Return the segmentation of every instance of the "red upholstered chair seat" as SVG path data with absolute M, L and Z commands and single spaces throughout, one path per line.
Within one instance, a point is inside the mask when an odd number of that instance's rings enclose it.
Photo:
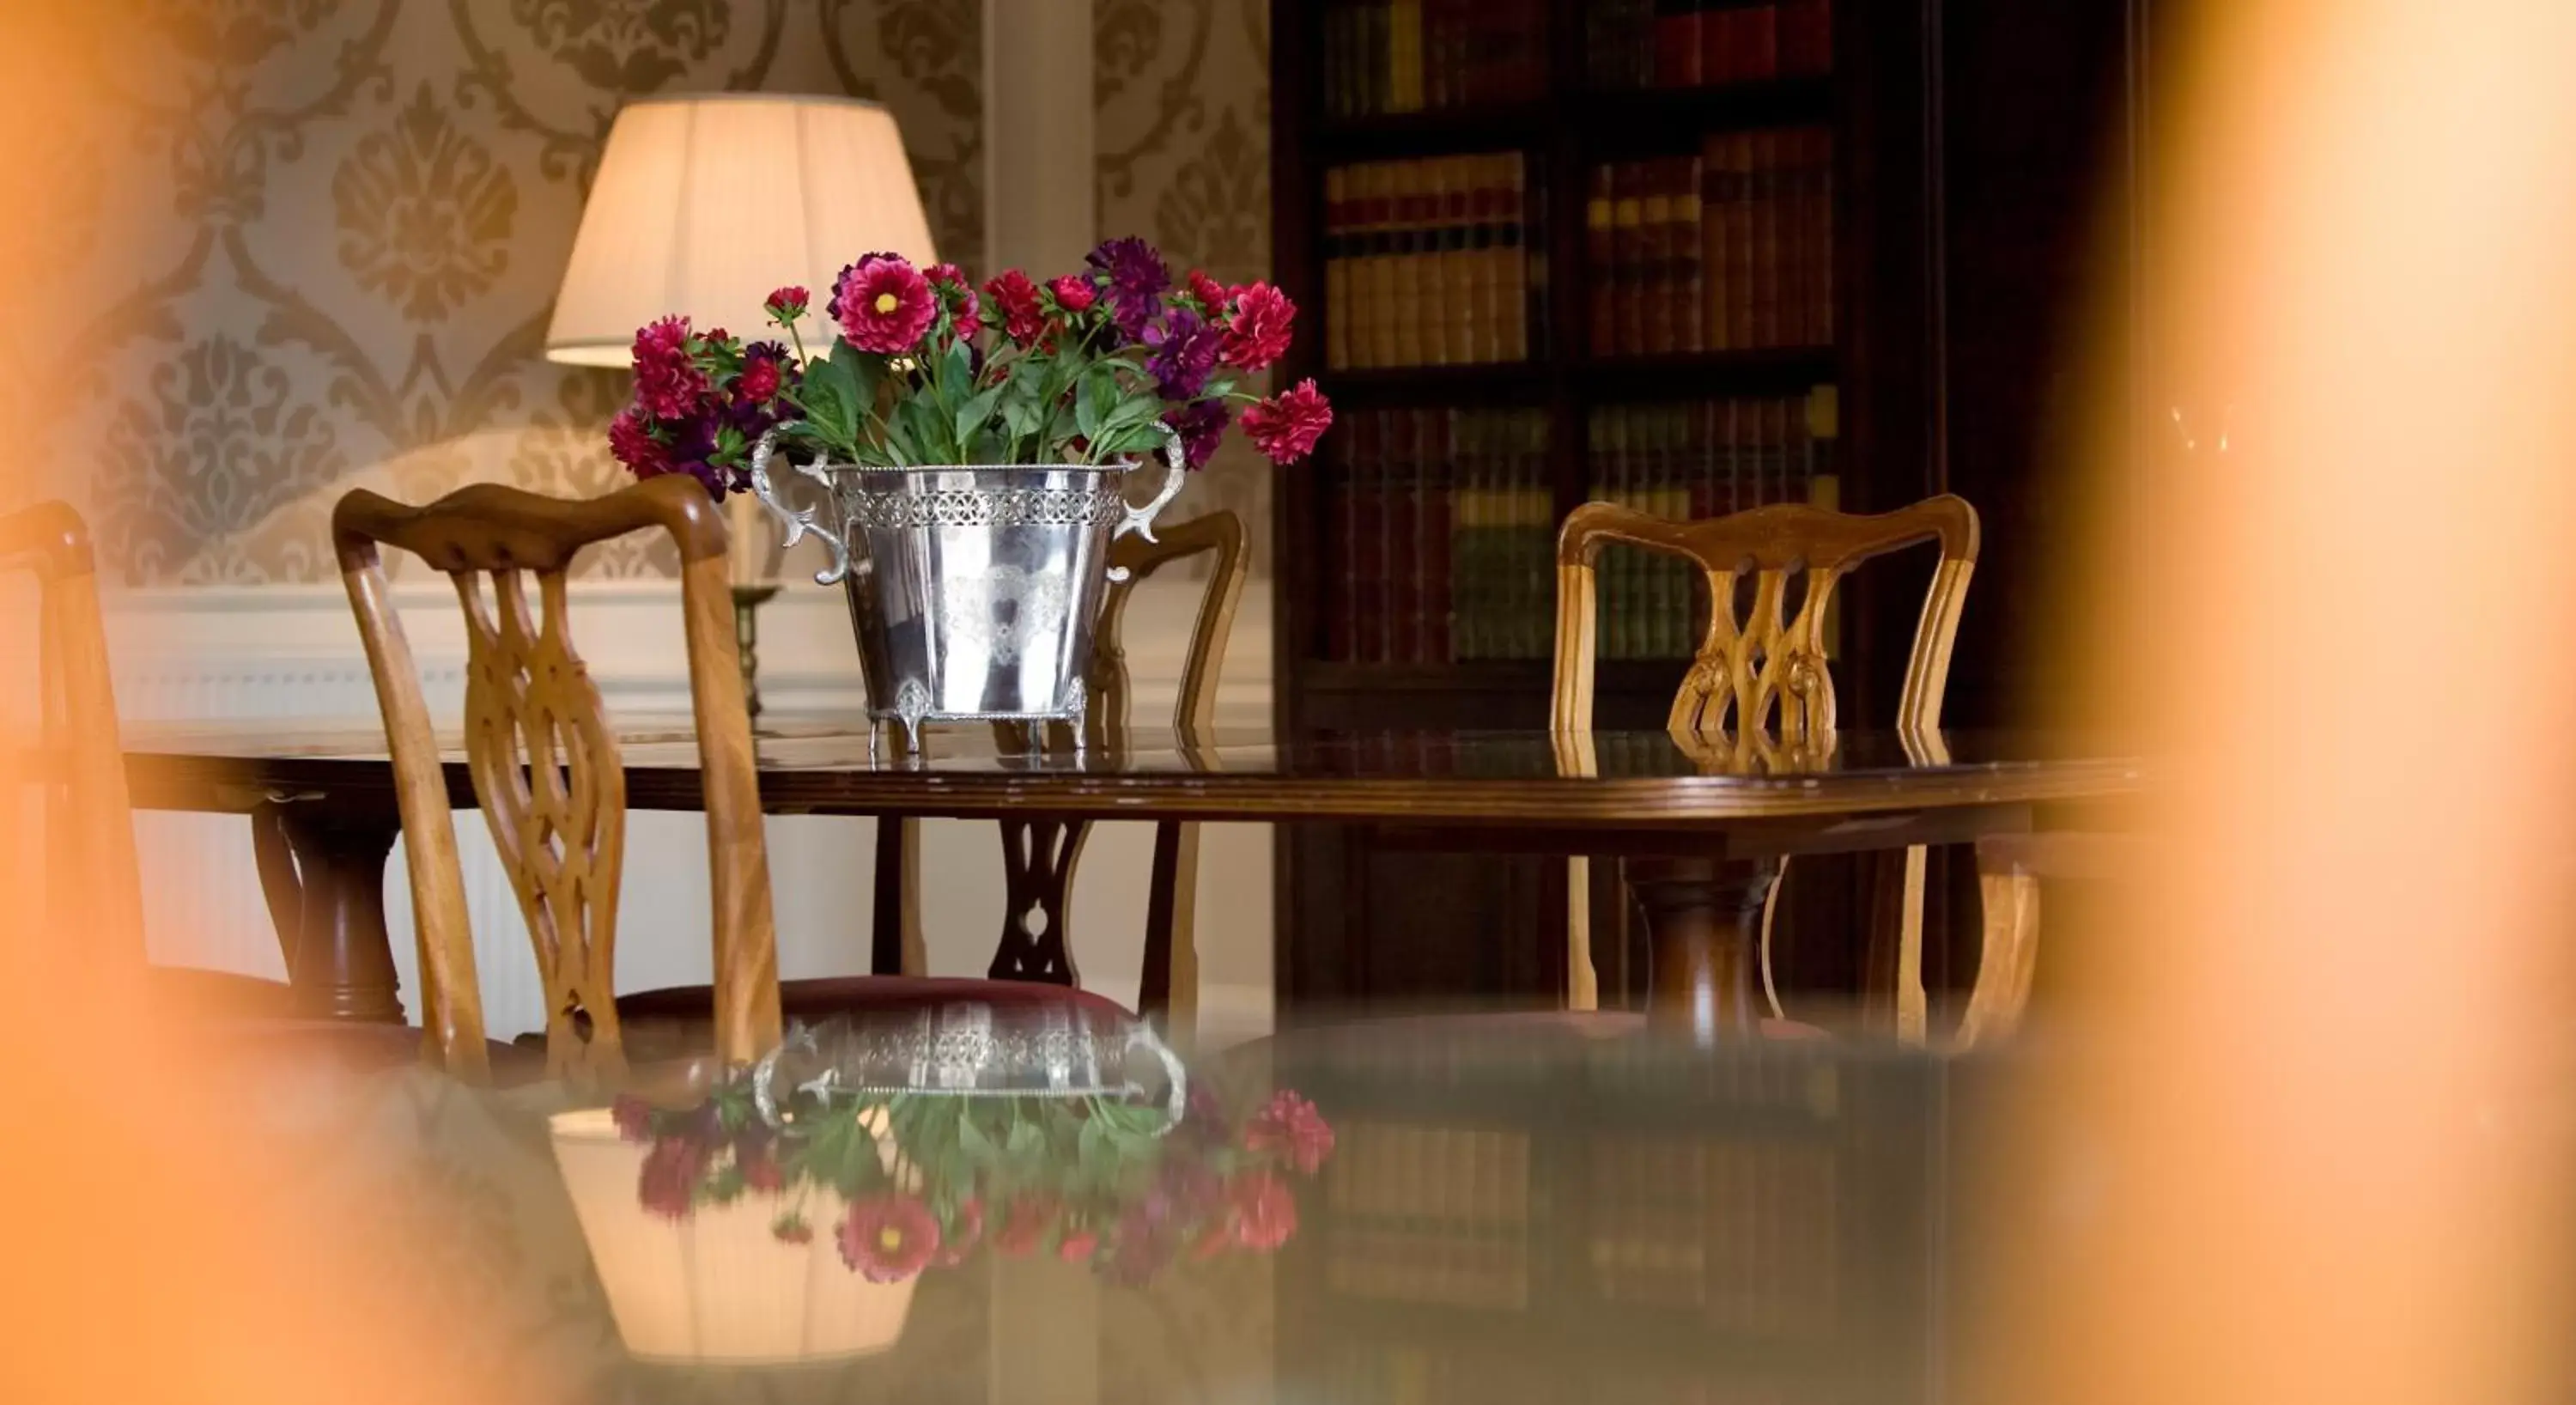
M 1055 1005 L 1071 1006 L 1113 1022 L 1132 1021 L 1137 1016 L 1112 999 L 1092 991 L 1046 983 L 970 978 L 890 976 L 848 976 L 781 981 L 782 1012 L 789 1023 L 816 1023 L 843 1015 L 901 1013 L 956 1004 L 983 1004 L 1002 1009 L 1031 1009 Z M 684 1058 L 707 1046 L 712 1036 L 712 988 L 702 985 L 657 989 L 618 996 L 615 1005 L 631 1057 L 639 1062 Z

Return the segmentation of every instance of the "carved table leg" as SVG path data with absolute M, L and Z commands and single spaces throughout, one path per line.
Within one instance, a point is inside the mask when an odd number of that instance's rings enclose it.
M 272 807 L 253 819 L 260 874 L 274 920 L 284 923 L 292 913 L 292 928 L 279 933 L 299 1009 L 309 1016 L 357 1022 L 404 1023 L 383 903 L 386 858 L 401 826 L 391 808 L 379 813 L 295 803 Z M 291 855 L 292 865 L 282 862 L 274 847 L 281 839 Z
M 1779 875 L 1779 860 L 1631 859 L 1626 865 L 1627 879 L 1641 909 L 1654 948 L 1648 1020 L 1658 1032 L 1687 1032 L 1698 1042 L 1754 1033 L 1761 1010 L 1758 969 L 1760 940 L 1766 900 Z
M 1070 890 L 1089 823 L 1082 821 L 1000 821 L 1006 881 L 1006 908 L 998 949 L 987 974 L 994 979 L 1036 981 L 1071 986 L 1078 985 L 1067 929 Z

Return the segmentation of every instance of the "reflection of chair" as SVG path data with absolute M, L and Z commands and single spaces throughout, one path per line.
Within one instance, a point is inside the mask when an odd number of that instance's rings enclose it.
M 1895 717 L 1896 728 L 1908 738 L 1929 738 L 1937 728 L 1955 631 L 1979 546 L 1978 516 L 1965 500 L 1945 494 L 1884 515 L 1859 516 L 1790 503 L 1697 522 L 1676 522 L 1608 503 L 1590 503 L 1571 513 L 1559 535 L 1557 651 L 1550 725 L 1562 736 L 1582 737 L 1592 729 L 1597 613 L 1595 564 L 1602 546 L 1615 543 L 1682 557 L 1703 572 L 1711 604 L 1709 625 L 1671 710 L 1667 726 L 1677 742 L 1713 769 L 1770 770 L 1831 755 L 1837 703 L 1829 658 L 1827 613 L 1834 589 L 1849 570 L 1867 560 L 1927 540 L 1939 543 L 1940 558 L 1926 595 Z M 1899 1031 L 1920 1037 L 1924 1018 L 1919 956 L 1926 851 L 1918 846 L 1905 851 L 1892 976 L 1875 960 L 1873 978 L 1893 982 Z M 1598 1004 L 1590 954 L 1588 860 L 1576 858 L 1569 867 L 1569 966 L 1572 1003 L 1579 1009 Z M 1736 615 L 1740 583 L 1750 585 L 1750 610 Z
M 89 958 L 141 965 L 144 949 L 142 891 L 110 670 L 88 534 L 77 512 L 62 502 L 44 502 L 0 518 L 0 566 L 28 571 L 37 581 L 39 618 L 36 679 L 41 695 L 38 754 L 50 770 L 44 776 L 43 890 L 51 932 L 83 935 Z M 293 992 L 286 984 L 245 975 L 180 967 L 153 967 L 143 974 L 143 989 L 158 1010 L 273 1018 L 291 1013 Z
M 1208 552 L 1214 559 L 1190 639 L 1174 710 L 1175 741 L 1186 752 L 1212 738 L 1218 680 L 1248 563 L 1244 528 L 1235 513 L 1219 511 L 1158 529 L 1159 540 L 1127 535 L 1111 545 L 1109 563 L 1127 574 L 1107 587 L 1094 660 L 1084 681 L 1094 702 L 1085 721 L 1089 746 L 1113 751 L 1121 747 L 1134 697 L 1121 631 L 1135 586 L 1165 566 Z M 1000 821 L 1007 894 L 1003 931 L 988 975 L 995 979 L 1077 984 L 1067 923 L 1072 885 L 1089 822 L 1034 819 Z M 1197 824 L 1166 821 L 1156 824 L 1142 970 L 1140 1013 L 1163 1019 L 1174 1034 L 1187 1038 L 1195 1019 L 1198 987 L 1193 929 L 1199 836 Z M 918 928 L 918 821 L 889 818 L 879 823 L 874 969 L 881 974 L 920 974 L 925 964 Z

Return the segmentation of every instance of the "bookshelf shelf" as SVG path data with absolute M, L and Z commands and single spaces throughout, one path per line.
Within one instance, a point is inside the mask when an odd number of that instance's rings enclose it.
M 1545 396 L 1554 378 L 1552 368 L 1542 361 L 1361 369 L 1316 372 L 1316 378 L 1336 404 L 1355 408 L 1416 403 L 1465 404 L 1523 403 L 1531 395 Z

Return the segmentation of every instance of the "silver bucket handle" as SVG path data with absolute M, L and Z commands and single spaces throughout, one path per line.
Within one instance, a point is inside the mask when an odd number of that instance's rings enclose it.
M 1157 541 L 1151 528 L 1156 515 L 1181 492 L 1187 480 L 1183 443 L 1178 433 L 1166 424 L 1162 428 L 1165 440 L 1165 460 L 1168 466 L 1167 476 L 1157 494 L 1141 507 L 1129 505 L 1111 535 L 1112 541 L 1129 534 L 1141 535 L 1148 542 Z M 1130 574 L 1124 567 L 1110 567 L 1105 576 L 1111 582 L 1125 582 Z
M 832 561 L 828 568 L 815 574 L 817 584 L 833 585 L 845 578 L 850 566 L 850 550 L 843 534 L 821 525 L 817 509 L 792 509 L 776 496 L 767 470 L 779 432 L 790 425 L 782 423 L 764 432 L 755 446 L 750 459 L 749 474 L 753 494 L 783 526 L 782 551 L 792 547 L 809 532 L 825 544 Z M 829 489 L 830 478 L 818 465 L 789 460 L 792 468 Z M 838 501 L 827 492 L 826 502 Z

